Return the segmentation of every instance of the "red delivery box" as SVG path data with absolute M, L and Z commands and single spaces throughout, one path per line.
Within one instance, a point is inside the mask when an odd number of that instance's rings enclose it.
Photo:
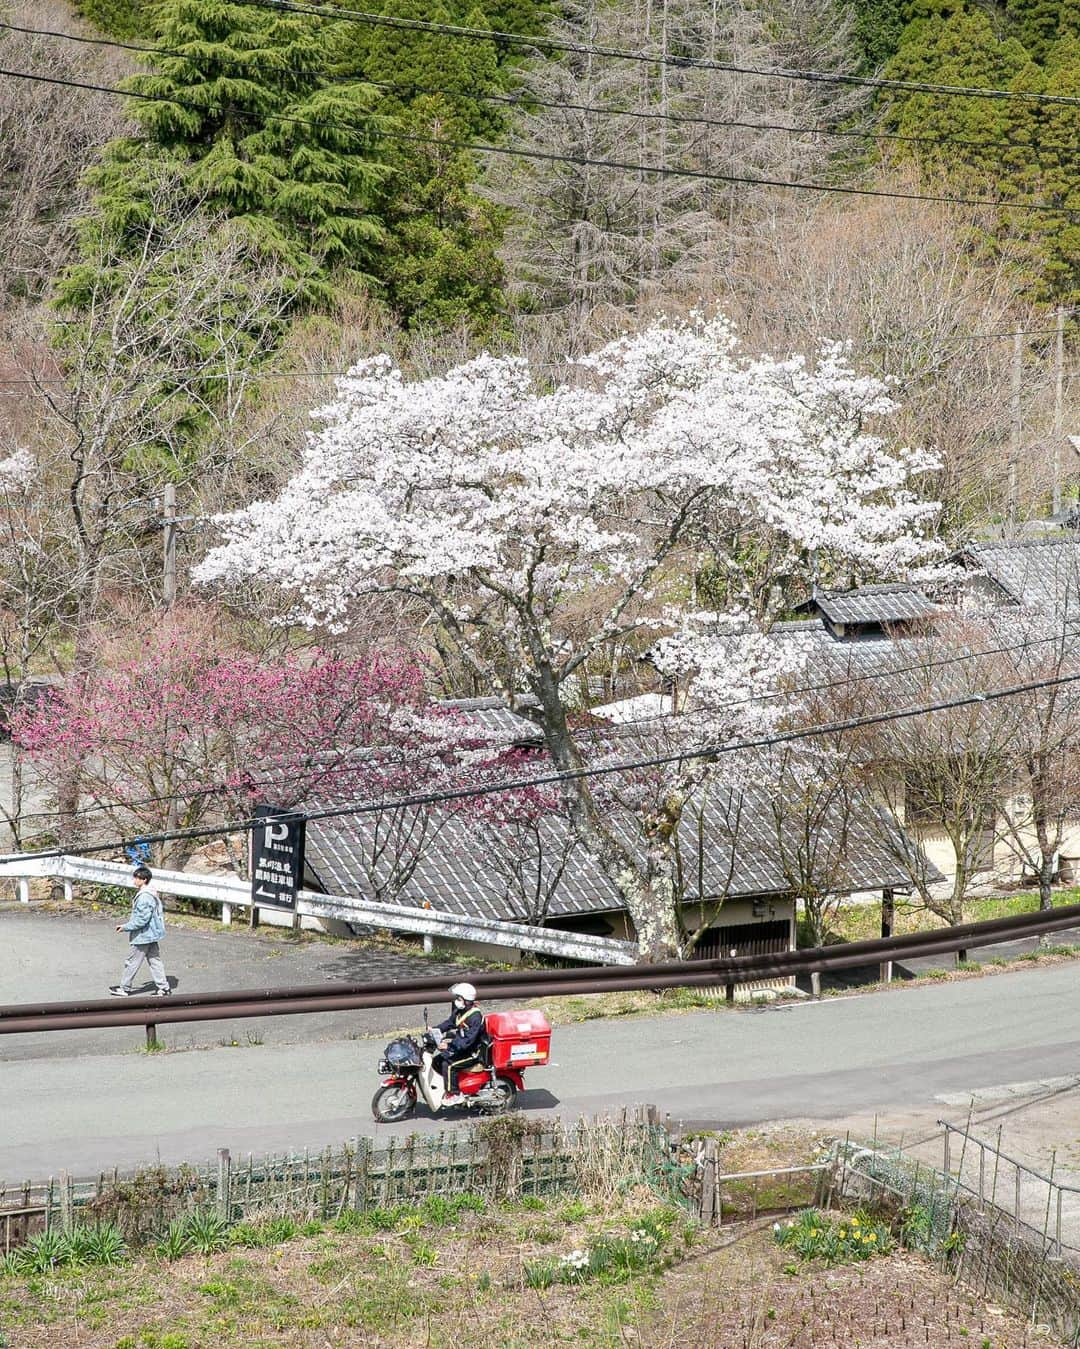
M 492 1062 L 494 1069 L 519 1068 L 548 1063 L 550 1051 L 551 1026 L 545 1015 L 537 1010 L 488 1013 L 485 1018 L 486 1029 L 492 1041 Z

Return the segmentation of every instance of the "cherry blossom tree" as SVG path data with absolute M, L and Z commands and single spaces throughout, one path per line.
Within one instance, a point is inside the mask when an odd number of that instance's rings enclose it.
M 83 820 L 127 837 L 188 829 L 246 816 L 257 800 L 288 808 L 317 795 L 321 801 L 370 800 L 382 791 L 392 796 L 415 789 L 441 772 L 444 744 L 438 716 L 425 711 L 422 669 L 412 658 L 394 655 L 348 659 L 326 653 L 271 661 L 227 647 L 204 624 L 181 617 L 117 651 L 115 646 L 98 650 L 89 677 L 68 681 L 46 699 L 18 710 L 12 720 L 13 739 L 45 779 L 61 781 L 73 761 L 79 763 Z M 181 866 L 197 844 L 183 839 L 154 847 L 157 860 Z
M 772 594 L 771 612 L 805 593 L 811 575 L 901 577 L 928 561 L 935 506 L 917 495 L 917 477 L 937 463 L 929 452 L 889 445 L 876 424 L 895 408 L 886 385 L 853 371 L 840 347 L 824 348 L 815 362 L 740 354 L 725 318 L 696 315 L 619 338 L 569 365 L 560 381 L 519 357 L 482 356 L 439 377 L 411 380 L 384 355 L 362 363 L 338 383 L 335 400 L 319 410 L 299 472 L 275 500 L 259 502 L 222 522 L 225 537 L 196 570 L 202 582 L 239 581 L 257 575 L 290 593 L 298 620 L 342 630 L 366 596 L 394 590 L 413 599 L 477 678 L 537 725 L 559 770 L 580 770 L 589 752 L 568 721 L 576 679 L 614 642 L 672 634 L 664 659 L 694 672 L 694 715 L 681 723 L 694 744 L 715 747 L 772 724 L 779 703 L 753 700 L 785 672 L 774 645 L 753 636 L 762 612 L 726 615 L 728 628 L 747 630 L 722 663 L 699 657 L 698 625 L 686 623 L 692 576 L 704 561 L 722 565 L 731 596 L 741 575 L 755 592 Z M 679 949 L 673 836 L 688 792 L 704 774 L 708 756 L 676 762 L 643 821 L 641 847 L 612 831 L 586 776 L 567 781 L 566 806 L 577 835 L 624 897 L 645 959 L 667 958 Z M 782 569 L 774 585 L 761 587 L 774 550 Z M 753 530 L 768 547 L 741 546 Z

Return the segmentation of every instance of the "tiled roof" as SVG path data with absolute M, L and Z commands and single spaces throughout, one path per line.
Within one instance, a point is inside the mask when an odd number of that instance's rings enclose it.
M 409 876 L 393 896 L 382 889 L 383 899 L 481 917 L 520 921 L 527 915 L 524 894 L 549 896 L 548 917 L 619 910 L 625 907 L 616 889 L 559 817 L 547 817 L 540 826 L 539 847 L 510 848 L 497 827 L 471 815 L 431 813 L 400 820 L 397 852 L 413 862 Z M 785 893 L 790 887 L 777 838 L 800 837 L 798 828 L 786 829 L 783 810 L 779 822 L 772 802 L 763 791 L 750 789 L 711 793 L 703 809 L 687 808 L 679 831 L 686 866 L 688 899 Z M 813 858 L 806 861 L 824 887 L 841 892 L 909 884 L 875 806 L 860 801 L 844 817 L 840 809 L 823 812 Z M 328 892 L 376 898 L 388 879 L 394 848 L 386 846 L 395 824 L 368 814 L 308 823 L 307 862 Z M 626 844 L 641 853 L 642 838 L 629 811 L 607 817 Z
M 437 705 L 456 712 L 466 720 L 475 723 L 487 733 L 507 743 L 518 745 L 538 744 L 543 742 L 543 734 L 533 722 L 509 709 L 499 698 L 449 699 L 440 700 Z
M 837 623 L 890 623 L 915 620 L 928 617 L 936 612 L 936 607 L 920 589 L 909 584 L 868 585 L 856 590 L 819 592 L 801 608 L 817 608 L 831 621 Z
M 963 555 L 970 565 L 983 572 L 1016 604 L 1039 608 L 1058 615 L 1080 610 L 1080 540 L 1069 536 L 1058 536 L 1046 539 L 1012 542 L 972 544 L 965 549 Z

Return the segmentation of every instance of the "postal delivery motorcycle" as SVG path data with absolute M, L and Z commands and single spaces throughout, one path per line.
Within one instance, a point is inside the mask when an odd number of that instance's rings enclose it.
M 432 1064 L 438 1049 L 438 1038 L 427 1028 L 419 1038 L 408 1036 L 393 1040 L 386 1047 L 377 1069 L 385 1077 L 371 1104 L 375 1122 L 392 1123 L 407 1119 L 421 1100 L 435 1116 L 457 1107 L 497 1115 L 512 1109 L 523 1086 L 524 1069 L 549 1062 L 551 1027 L 543 1012 L 528 1010 L 485 1014 L 486 1036 L 480 1047 L 480 1062 L 475 1068 L 458 1071 L 453 1105 L 445 1106 L 446 1086 L 443 1076 Z

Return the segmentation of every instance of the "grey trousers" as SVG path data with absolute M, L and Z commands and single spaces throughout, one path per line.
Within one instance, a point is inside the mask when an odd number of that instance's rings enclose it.
M 124 989 L 130 991 L 132 982 L 144 959 L 147 961 L 152 976 L 159 989 L 167 989 L 169 986 L 164 966 L 160 954 L 159 943 L 152 942 L 141 944 L 130 944 L 129 954 L 122 973 L 120 984 Z

